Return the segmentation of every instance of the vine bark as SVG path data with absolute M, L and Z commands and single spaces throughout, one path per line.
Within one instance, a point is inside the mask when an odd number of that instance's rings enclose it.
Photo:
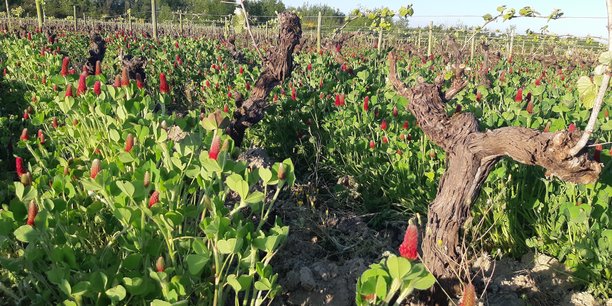
M 300 19 L 296 14 L 289 12 L 284 12 L 278 15 L 280 31 L 278 38 L 278 45 L 274 48 L 270 48 L 263 62 L 263 70 L 251 91 L 249 97 L 246 101 L 236 100 L 237 109 L 233 115 L 233 119 L 228 128 L 228 133 L 238 146 L 242 143 L 246 129 L 262 120 L 268 104 L 266 100 L 273 88 L 286 79 L 290 77 L 293 69 L 293 53 L 294 49 L 299 42 L 302 34 Z
M 407 88 L 399 79 L 396 72 L 396 56 L 390 52 L 389 57 L 389 81 L 396 91 L 410 101 L 407 108 L 415 117 L 418 124 L 428 138 L 445 151 L 447 169 L 440 181 L 436 197 L 429 206 L 428 221 L 422 245 L 423 261 L 448 292 L 456 282 L 454 271 L 459 271 L 457 264 L 460 258 L 459 233 L 469 214 L 470 206 L 479 194 L 480 190 L 490 171 L 499 159 L 505 156 L 524 164 L 545 167 L 547 176 L 555 176 L 565 181 L 582 184 L 597 181 L 603 165 L 588 159 L 588 153 L 584 150 L 575 156 L 569 153 L 580 137 L 580 132 L 562 131 L 551 133 L 520 127 L 506 127 L 484 132 L 479 131 L 479 122 L 472 113 L 458 113 L 448 116 L 443 105 L 468 84 L 462 77 L 463 69 L 455 66 L 455 78 L 449 90 L 445 93 L 441 92 L 443 80 L 440 76 L 433 85 L 421 82 L 412 88 Z M 448 302 L 437 300 L 435 304 L 445 304 Z

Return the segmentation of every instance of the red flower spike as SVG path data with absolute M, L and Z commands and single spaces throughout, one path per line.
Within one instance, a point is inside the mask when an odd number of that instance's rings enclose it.
M 397 106 L 394 106 L 393 109 L 392 113 L 393 117 L 397 117 L 398 115 L 398 110 Z
M 64 57 L 62 61 L 62 63 L 61 72 L 60 72 L 62 76 L 66 77 L 68 74 L 68 67 L 70 60 L 70 58 L 68 57 Z
M 374 149 L 375 147 L 375 143 L 372 139 L 369 143 L 369 145 L 370 149 Z
M 388 125 L 385 119 L 383 119 L 381 123 L 380 128 L 383 130 L 387 130 L 388 126 Z
M 96 76 L 101 75 L 102 71 L 101 73 L 101 63 L 100 61 L 96 61 L 95 70 L 95 74 Z
M 224 104 L 223 112 L 224 111 L 226 113 L 228 113 L 229 112 L 229 108 L 228 104 Z
M 45 137 L 43 133 L 42 129 L 39 129 L 37 133 L 37 137 L 39 140 L 40 144 L 44 144 L 45 142 Z
M 409 123 L 406 119 L 406 121 L 404 121 L 403 125 L 403 129 L 407 130 L 409 127 Z
M 462 302 L 461 300 L 460 306 L 475 306 L 476 304 L 476 295 L 475 288 L 473 284 L 470 283 L 465 286 L 463 293 Z
M 502 71 L 499 78 L 499 81 L 504 82 L 505 80 L 505 71 Z
M 29 113 L 26 111 L 24 111 L 23 118 L 24 120 L 28 120 L 29 118 Z
M 575 132 L 576 128 L 576 125 L 573 123 L 571 123 L 568 127 L 568 131 L 571 133 Z
M 128 72 L 127 68 L 125 66 L 122 70 L 121 81 L 121 86 L 124 87 L 128 87 L 130 83 Z
M 551 122 L 547 122 L 547 124 L 546 124 L 544 129 L 543 132 L 549 132 L 551 124 Z
M 389 141 L 387 136 L 383 136 L 382 139 L 382 143 L 387 144 Z
M 515 96 L 515 102 L 522 102 L 523 98 L 523 93 L 522 95 L 523 89 L 521 88 L 519 88 Z
M 156 261 L 156 271 L 159 272 L 164 272 L 165 268 L 165 264 L 164 259 L 161 255 Z
M 144 87 L 144 83 L 143 83 L 141 75 L 138 73 L 136 73 L 136 84 L 138 89 L 143 89 Z
M 534 113 L 533 112 L 534 105 L 532 101 L 529 101 L 526 107 L 526 111 L 530 114 Z
M 366 96 L 364 99 L 363 106 L 363 110 L 367 112 L 369 109 L 369 96 Z
M 20 136 L 20 140 L 26 141 L 29 140 L 28 131 L 27 127 L 26 129 L 25 127 L 22 131 L 22 132 Z
M 124 150 L 126 151 L 124 152 L 129 152 L 132 150 L 134 143 L 134 136 L 130 133 L 129 133 L 126 138 Z
M 116 75 L 115 78 L 113 85 L 116 89 L 117 88 L 121 86 L 121 77 L 118 75 Z
M 101 93 L 101 83 L 98 79 L 94 84 L 94 86 L 93 90 L 96 96 L 99 96 Z
M 101 163 L 99 159 L 94 159 L 90 170 L 90 178 L 95 179 L 98 174 L 101 170 Z
M 35 217 L 37 216 L 38 211 L 38 207 L 35 202 L 34 200 L 31 200 L 28 206 L 27 222 L 27 225 L 34 226 Z
M 241 65 L 239 68 L 239 74 L 243 74 L 244 73 L 244 69 Z
M 167 83 L 166 76 L 164 73 L 160 73 L 159 78 L 160 78 L 160 82 L 159 89 L 162 94 L 166 94 L 169 92 L 169 88 Z
M 336 94 L 335 100 L 334 104 L 336 105 L 334 106 L 340 107 L 345 105 L 345 100 L 344 95 Z
M 535 84 L 536 86 L 540 86 L 541 84 L 541 78 L 537 78 L 539 79 L 536 79 Z
M 52 122 L 52 127 L 55 129 L 59 128 L 58 127 L 58 122 L 56 117 L 53 117 Z
M 23 158 L 19 157 L 16 157 L 15 159 L 16 171 L 17 174 L 19 178 L 20 177 L 27 172 L 24 169 L 23 162 Z
M 79 80 L 77 92 L 77 95 L 81 95 L 85 93 L 87 90 L 86 81 L 87 73 L 85 72 L 81 74 Z
M 148 207 L 150 208 L 159 202 L 159 192 L 154 190 L 149 199 Z
M 73 97 L 72 86 L 69 82 L 67 85 L 67 86 L 65 94 L 65 97 Z
M 418 257 L 418 243 L 419 245 L 418 236 L 418 227 L 414 224 L 410 224 L 407 228 L 403 241 L 399 248 L 400 255 L 405 258 L 411 260 L 416 260 Z
M 296 101 L 297 97 L 296 99 L 296 90 L 297 89 L 293 88 L 291 90 L 291 99 L 294 101 Z
M 310 62 L 307 66 L 307 70 L 310 71 L 312 71 L 312 65 Z
M 221 141 L 219 136 L 214 136 L 213 140 L 212 141 L 209 153 L 209 158 L 215 160 L 217 160 L 219 152 L 220 152 L 221 145 Z

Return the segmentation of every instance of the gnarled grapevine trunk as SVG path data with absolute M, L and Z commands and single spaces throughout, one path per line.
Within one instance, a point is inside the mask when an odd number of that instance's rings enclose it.
M 263 119 L 265 110 L 268 106 L 266 99 L 274 87 L 278 85 L 285 79 L 290 77 L 293 69 L 293 53 L 295 46 L 299 43 L 302 33 L 300 19 L 296 14 L 289 12 L 283 12 L 278 16 L 280 30 L 277 46 L 269 50 L 267 55 L 262 64 L 264 67 L 262 72 L 251 91 L 248 99 L 244 102 L 240 101 L 236 102 L 237 110 L 234 112 L 233 119 L 227 132 L 238 146 L 242 143 L 246 129 L 257 123 Z
M 580 136 L 578 132 L 571 133 L 564 131 L 548 133 L 521 127 L 506 127 L 480 133 L 477 119 L 470 113 L 457 113 L 449 117 L 445 112 L 443 100 L 449 100 L 465 86 L 466 82 L 461 79 L 462 69 L 455 68 L 455 79 L 450 90 L 444 95 L 440 92 L 442 80 L 438 78 L 434 84 L 421 83 L 412 88 L 406 88 L 396 75 L 395 56 L 390 54 L 389 80 L 397 92 L 410 101 L 407 108 L 415 117 L 418 124 L 427 137 L 446 152 L 447 169 L 440 181 L 436 197 L 429 207 L 427 227 L 422 245 L 424 262 L 448 292 L 454 282 L 455 275 L 452 271 L 458 271 L 456 266 L 460 259 L 459 240 L 459 233 L 469 214 L 470 206 L 478 195 L 481 187 L 493 166 L 501 157 L 506 156 L 525 164 L 543 166 L 547 171 L 547 176 L 556 176 L 563 180 L 576 183 L 590 183 L 596 181 L 602 169 L 601 164 L 588 159 L 588 155 L 585 151 L 574 157 L 568 153 Z M 436 304 L 445 304 L 448 302 L 437 300 Z

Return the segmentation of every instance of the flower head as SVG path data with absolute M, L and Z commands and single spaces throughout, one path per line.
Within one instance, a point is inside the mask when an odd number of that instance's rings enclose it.
M 363 106 L 363 110 L 367 112 L 369 109 L 369 96 L 366 96 L 364 99 Z
M 164 73 L 160 73 L 159 78 L 160 78 L 160 82 L 159 89 L 161 93 L 166 94 L 169 92 L 169 88 L 167 83 L 166 76 Z
M 22 132 L 20 136 L 20 140 L 26 141 L 29 140 L 28 131 L 27 127 L 26 129 L 25 127 L 22 131 Z
M 67 74 L 68 76 L 68 67 L 70 60 L 70 58 L 68 57 L 64 57 L 62 61 L 61 74 L 61 75 L 65 77 Z
M 34 224 L 35 218 L 38 212 L 38 207 L 35 202 L 34 200 L 31 200 L 28 206 L 27 223 L 27 225 L 33 226 Z
M 39 140 L 40 144 L 44 144 L 45 142 L 45 137 L 43 133 L 42 129 L 39 129 L 37 133 L 37 137 Z
M 476 297 L 475 288 L 473 284 L 470 283 L 465 286 L 463 293 L 463 296 L 461 301 L 460 306 L 475 306 L 476 304 Z
M 101 94 L 101 83 L 98 79 L 94 84 L 94 89 L 93 87 L 94 94 L 98 96 L 99 95 Z
M 159 193 L 156 189 L 151 195 L 149 199 L 148 207 L 150 208 L 159 202 Z
M 24 170 L 23 162 L 23 158 L 19 157 L 17 157 L 15 158 L 16 168 L 16 172 L 19 177 L 21 177 L 24 173 L 28 172 Z
M 388 125 L 385 119 L 383 119 L 381 123 L 380 128 L 383 130 L 387 130 L 388 126 Z
M 121 81 L 121 85 L 122 87 L 126 87 L 129 86 L 130 82 L 130 81 L 127 68 L 125 67 L 124 66 L 122 70 Z
M 401 256 L 410 260 L 416 260 L 418 257 L 418 243 L 419 245 L 418 236 L 418 227 L 414 224 L 410 224 L 407 228 L 403 241 L 399 248 L 399 251 Z
M 335 99 L 335 106 L 340 107 L 345 105 L 345 99 L 344 95 L 336 94 Z
M 209 158 L 215 160 L 217 160 L 221 147 L 221 141 L 219 136 L 214 136 L 212 141 L 209 153 Z
M 101 169 L 101 163 L 99 159 L 94 159 L 90 170 L 90 178 L 95 179 Z
M 132 150 L 134 143 L 134 136 L 130 133 L 129 133 L 126 138 L 124 150 L 126 151 L 124 152 L 129 152 Z
M 165 264 L 164 259 L 161 255 L 156 261 L 156 271 L 159 272 L 164 272 L 165 268 Z
M 73 97 L 72 86 L 69 82 L 67 85 L 67 86 L 65 94 L 65 97 Z
M 519 88 L 515 96 L 515 102 L 521 102 L 523 99 L 523 88 Z
M 82 73 L 81 74 L 79 80 L 77 92 L 77 95 L 81 95 L 85 93 L 87 90 L 86 80 L 87 74 L 88 73 L 84 72 Z
M 96 61 L 95 70 L 95 75 L 98 76 L 96 75 L 101 75 L 102 71 L 101 73 L 101 63 L 100 61 Z

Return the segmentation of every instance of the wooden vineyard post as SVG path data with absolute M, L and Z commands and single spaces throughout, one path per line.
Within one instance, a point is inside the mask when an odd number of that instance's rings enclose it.
M 477 35 L 477 30 L 474 30 L 475 34 L 474 32 L 471 42 L 470 55 L 470 61 L 472 61 L 474 56 L 475 46 L 475 42 Z
M 38 30 L 42 32 L 43 26 L 42 6 L 41 0 L 35 0 L 35 2 L 37 14 Z
M 433 21 L 430 21 L 429 28 L 428 44 L 427 55 L 428 57 L 431 56 L 432 44 L 433 43 L 432 40 L 433 25 Z
M 11 23 L 11 19 L 9 5 L 8 0 L 5 0 L 6 9 L 7 23 L 8 29 L 10 32 L 12 28 Z
M 132 31 L 132 22 L 131 13 L 131 9 L 128 9 L 127 13 L 128 21 L 128 28 L 131 33 Z
M 76 32 L 78 27 L 77 20 L 76 5 L 73 5 L 73 14 L 74 22 L 73 20 L 74 24 L 74 31 Z
M 420 53 L 421 43 L 421 30 L 420 27 L 418 33 L 417 45 L 417 49 Z
M 158 40 L 157 18 L 156 11 L 156 0 L 151 0 L 151 14 L 152 20 L 153 34 L 153 38 L 156 40 Z
M 322 20 L 321 12 L 318 13 L 317 28 L 317 52 L 320 53 L 321 49 L 321 18 Z
M 511 58 L 513 53 L 514 35 L 515 32 L 514 29 L 513 29 L 510 34 L 510 41 L 508 53 L 508 58 Z
M 183 35 L 183 26 L 182 11 L 179 11 L 179 27 L 180 35 Z
M 382 49 L 383 30 L 381 27 L 379 30 L 379 33 L 377 47 L 379 54 Z

